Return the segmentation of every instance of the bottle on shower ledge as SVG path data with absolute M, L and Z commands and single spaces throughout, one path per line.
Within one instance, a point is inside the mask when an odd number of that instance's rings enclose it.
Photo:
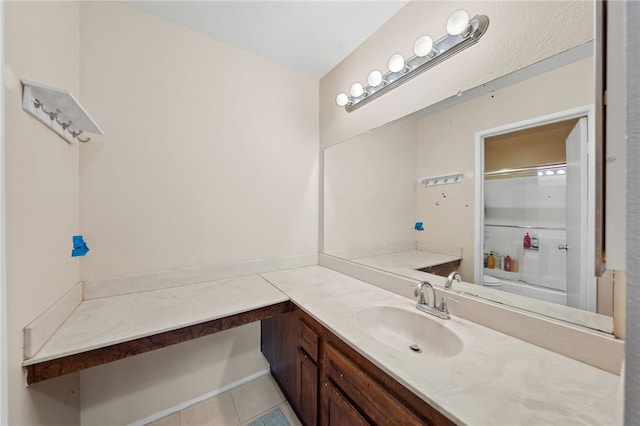
M 523 246 L 526 250 L 527 249 L 531 248 L 531 238 L 527 232 L 525 236 L 524 235 Z
M 493 252 L 490 252 L 487 259 L 488 269 L 494 269 L 495 267 L 495 259 L 493 255 Z
M 511 262 L 511 272 L 515 272 L 514 273 L 519 271 L 519 264 L 517 259 L 512 259 Z

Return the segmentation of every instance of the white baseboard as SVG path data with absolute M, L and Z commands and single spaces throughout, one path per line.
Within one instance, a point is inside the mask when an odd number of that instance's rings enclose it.
M 197 397 L 174 406 L 153 414 L 130 424 L 130 426 L 143 426 L 185 409 L 191 406 L 208 399 L 228 391 L 234 388 L 271 373 L 269 369 L 265 369 L 242 379 Z

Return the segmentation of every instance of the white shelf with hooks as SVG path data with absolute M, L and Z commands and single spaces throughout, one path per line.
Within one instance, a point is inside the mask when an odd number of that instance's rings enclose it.
M 68 90 L 53 87 L 27 80 L 22 80 L 23 90 L 22 108 L 72 145 L 75 141 L 88 142 L 92 139 L 85 136 L 85 132 L 102 135 L 103 132 L 98 125 Z
M 419 179 L 419 183 L 426 187 L 428 186 L 432 186 L 446 184 L 461 183 L 463 180 L 463 173 L 457 173 L 453 174 L 445 175 Z

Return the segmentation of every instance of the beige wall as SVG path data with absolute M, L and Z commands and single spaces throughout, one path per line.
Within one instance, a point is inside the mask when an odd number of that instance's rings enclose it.
M 475 180 L 475 133 L 481 131 L 593 103 L 594 99 L 594 65 L 591 57 L 528 80 L 471 100 L 449 109 L 426 116 L 418 123 L 418 176 L 434 176 L 456 172 L 464 173 L 463 183 L 430 188 L 422 188 L 418 191 L 417 216 L 425 219 L 425 232 L 418 234 L 418 244 L 422 241 L 437 245 L 463 247 L 461 273 L 465 280 L 473 282 L 474 242 L 474 226 Z
M 593 3 L 584 1 L 571 2 L 567 1 L 541 2 L 517 1 L 450 1 L 446 2 L 412 1 L 331 71 L 320 80 L 320 147 L 327 147 L 454 95 L 573 47 L 583 44 L 593 38 Z M 384 71 L 388 59 L 395 51 L 410 57 L 415 40 L 427 30 L 436 38 L 445 34 L 445 22 L 451 12 L 464 7 L 471 15 L 484 14 L 490 18 L 490 26 L 479 43 L 360 109 L 349 114 L 335 104 L 336 93 L 347 91 L 353 81 L 365 82 L 369 72 L 376 67 Z
M 317 253 L 318 83 L 315 79 L 116 2 L 86 2 L 81 5 L 80 73 L 83 101 L 105 130 L 105 136 L 82 148 L 80 160 L 80 200 L 81 224 L 92 253 L 82 262 L 82 277 L 86 279 L 198 267 L 260 259 Z
M 206 394 L 269 368 L 268 364 L 260 352 L 259 344 L 260 328 L 259 323 L 253 323 L 244 326 L 122 360 L 85 370 L 80 373 L 81 380 L 82 425 L 101 425 L 108 426 L 129 424 Z
M 208 266 L 313 253 L 317 252 L 318 81 L 312 78 L 165 21 L 118 2 L 83 2 L 80 7 L 80 85 L 83 103 L 100 124 L 106 135 L 80 148 L 80 224 L 92 252 L 81 262 L 82 279 L 100 278 Z M 124 424 L 142 418 L 264 370 L 267 366 L 260 352 L 258 324 L 253 325 L 81 372 L 82 424 Z
M 80 424 L 79 383 L 77 374 L 27 388 L 22 366 L 22 328 L 79 281 L 79 260 L 71 257 L 72 237 L 79 232 L 78 146 L 72 146 L 21 109 L 22 89 L 19 79 L 27 79 L 71 90 L 75 95 L 79 95 L 78 56 L 78 2 L 5 2 L 5 53 L 6 75 L 5 87 L 6 199 L 7 318 L 9 425 L 67 424 Z

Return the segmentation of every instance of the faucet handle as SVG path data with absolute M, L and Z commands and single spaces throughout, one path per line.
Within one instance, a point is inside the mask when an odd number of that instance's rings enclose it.
M 458 302 L 458 300 L 450 297 L 443 297 L 438 307 L 439 310 L 448 314 L 449 312 L 448 310 L 447 301 L 450 300 L 454 302 Z

